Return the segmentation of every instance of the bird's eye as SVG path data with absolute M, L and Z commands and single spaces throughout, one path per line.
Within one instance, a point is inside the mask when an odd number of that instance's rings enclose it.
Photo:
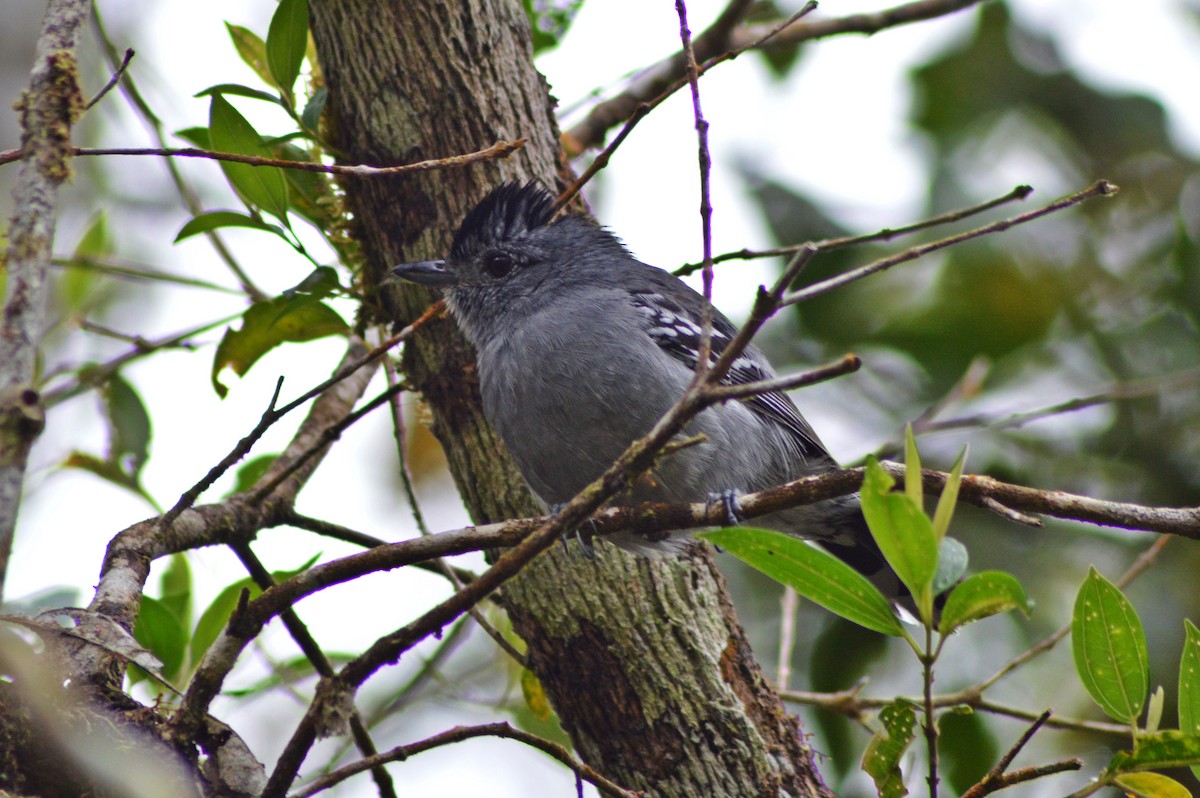
M 497 252 L 486 255 L 483 262 L 484 269 L 493 277 L 498 278 L 505 277 L 513 268 L 515 264 L 513 259 L 510 255 L 500 252 Z

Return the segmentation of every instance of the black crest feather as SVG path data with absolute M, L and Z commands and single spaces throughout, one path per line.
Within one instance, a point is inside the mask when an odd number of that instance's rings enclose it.
M 490 192 L 465 218 L 456 234 L 451 250 L 452 260 L 460 260 L 489 247 L 517 237 L 548 224 L 552 216 L 553 196 L 535 181 L 527 183 L 507 182 Z

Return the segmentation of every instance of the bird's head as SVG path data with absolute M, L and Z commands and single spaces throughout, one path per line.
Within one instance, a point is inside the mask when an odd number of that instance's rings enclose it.
M 447 259 L 406 263 L 395 266 L 391 273 L 403 279 L 444 290 L 451 311 L 473 337 L 478 334 L 480 323 L 504 315 L 516 305 L 551 301 L 579 283 L 584 271 L 601 276 L 606 270 L 607 256 L 630 257 L 618 240 L 584 215 L 567 215 L 552 222 L 554 197 L 538 184 L 508 182 L 494 189 L 466 215 L 457 232 Z

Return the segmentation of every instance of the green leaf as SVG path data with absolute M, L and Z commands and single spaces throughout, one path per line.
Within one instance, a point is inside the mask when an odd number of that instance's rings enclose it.
M 954 586 L 964 576 L 969 564 L 969 555 L 964 545 L 955 538 L 946 536 L 942 538 L 938 545 L 938 566 L 933 580 L 932 591 L 933 595 L 937 596 Z
M 970 711 L 961 712 L 950 710 L 937 718 L 939 755 L 941 759 L 940 771 L 944 774 L 951 795 L 963 795 L 986 776 L 992 763 L 1002 754 L 991 724 L 979 713 Z
M 1163 731 L 1152 735 L 1138 735 L 1134 752 L 1122 751 L 1115 753 L 1107 769 L 1108 773 L 1119 773 L 1200 765 L 1200 736 L 1177 731 Z
M 199 98 L 204 96 L 223 95 L 232 95 L 265 101 L 276 105 L 280 105 L 279 97 L 270 93 L 257 89 L 239 84 L 225 83 L 227 84 L 218 84 L 207 88 L 192 96 Z
M 535 55 L 557 46 L 566 33 L 582 5 L 584 0 L 569 0 L 565 2 L 541 3 L 534 0 L 523 0 L 524 9 L 531 26 L 533 50 Z
M 311 131 L 318 131 L 320 119 L 328 99 L 328 89 L 324 86 L 320 86 L 310 97 L 301 114 L 301 122 L 305 128 Z
M 208 127 L 195 126 L 176 131 L 174 135 L 187 141 L 197 147 L 203 149 L 208 150 L 212 149 L 210 132 Z
M 923 508 L 924 497 L 921 464 L 911 424 L 905 424 L 905 493 L 916 507 Z
M 333 210 L 337 205 L 326 200 L 332 193 L 328 175 L 317 172 L 293 169 L 284 170 L 291 190 L 290 195 L 293 210 L 323 232 L 334 225 Z M 278 159 L 302 162 L 313 162 L 312 156 L 305 150 L 286 142 L 272 144 L 272 151 Z
M 340 316 L 330 308 L 308 296 L 301 295 L 289 298 L 281 297 L 251 305 L 242 316 L 241 329 L 228 328 L 217 348 L 212 369 L 212 382 L 219 396 L 224 397 L 228 390 L 217 378 L 226 365 L 241 377 L 268 351 L 286 342 L 303 342 L 345 332 L 348 328 Z
M 192 604 L 192 578 L 187 557 L 183 552 L 170 555 L 167 566 L 162 575 L 161 582 L 160 601 L 179 618 L 183 628 L 189 628 L 191 624 Z
M 279 168 L 221 161 L 220 165 L 231 185 L 247 204 L 259 208 L 284 220 L 290 203 L 287 180 Z M 210 134 L 212 147 L 217 151 L 268 158 L 273 158 L 272 152 L 249 122 L 221 95 L 213 95 L 210 107 Z
M 187 643 L 187 632 L 178 615 L 163 602 L 148 596 L 143 596 L 134 632 L 135 639 L 162 662 L 161 675 L 169 681 L 178 675 L 183 662 Z
M 269 69 L 267 59 L 265 43 L 256 34 L 244 27 L 225 23 L 238 55 L 267 85 L 278 88 Z
M 276 84 L 288 99 L 289 105 L 294 104 L 293 86 L 298 76 L 306 51 L 308 36 L 309 15 L 307 0 L 280 0 L 269 26 L 266 44 L 266 54 L 269 68 Z
M 1131 773 L 1117 777 L 1113 782 L 1128 794 L 1138 798 L 1192 798 L 1191 792 L 1182 784 L 1164 775 L 1155 773 Z
M 174 244 L 192 236 L 220 228 L 235 227 L 253 228 L 273 233 L 287 240 L 280 226 L 270 224 L 259 218 L 235 211 L 218 210 L 202 213 L 192 218 L 181 228 L 174 240 Z
M 316 268 L 297 285 L 283 292 L 282 296 L 290 299 L 297 296 L 306 296 L 318 299 L 324 298 L 341 288 L 337 271 L 330 267 L 322 266 Z
M 148 456 L 148 449 L 151 438 L 151 425 L 149 416 L 140 397 L 133 387 L 119 375 L 112 375 L 102 390 L 111 432 L 109 459 L 120 464 L 123 470 L 136 480 Z
M 772 530 L 741 527 L 734 527 L 701 533 L 699 537 L 705 538 L 775 580 L 792 587 L 801 595 L 844 618 L 872 630 L 888 635 L 901 636 L 905 634 L 888 601 L 868 580 L 837 558 L 798 539 Z
M 199 663 L 207 650 L 227 624 L 240 599 L 243 590 L 248 590 L 250 599 L 256 598 L 263 591 L 248 576 L 225 587 L 199 617 L 190 644 L 190 662 Z M 272 572 L 272 576 L 277 583 L 281 582 L 307 570 L 320 558 L 318 553 L 296 569 Z
M 1180 731 L 1193 735 L 1200 735 L 1200 630 L 1189 620 L 1185 620 L 1185 640 L 1179 668 L 1178 708 Z M 1200 779 L 1200 766 L 1192 766 L 1192 772 Z
M 883 725 L 883 730 L 875 735 L 869 743 L 863 756 L 862 768 L 874 780 L 879 798 L 899 798 L 907 794 L 899 764 L 905 751 L 915 738 L 915 711 L 911 705 L 903 701 L 896 701 L 883 708 L 878 716 Z
M 64 303 L 72 313 L 83 315 L 96 299 L 102 296 L 97 290 L 99 286 L 98 276 L 95 270 L 79 266 L 70 266 L 64 271 L 60 284 Z M 94 215 L 86 230 L 78 242 L 71 258 L 71 262 L 84 262 L 104 258 L 112 254 L 114 249 L 105 211 L 101 210 Z
M 946 635 L 971 622 L 1014 609 L 1019 609 L 1028 617 L 1031 611 L 1031 606 L 1023 589 L 1016 578 L 1004 572 L 994 570 L 981 572 L 966 579 L 951 592 L 942 611 L 939 629 L 939 634 Z
M 278 457 L 278 454 L 264 454 L 249 460 L 237 470 L 234 489 L 228 495 L 249 491 L 256 483 L 269 469 Z
M 932 524 L 935 536 L 939 542 L 943 539 L 947 531 L 955 509 L 968 450 L 968 446 L 964 446 L 954 464 L 938 501 L 934 515 Z
M 885 557 L 912 595 L 923 620 L 932 619 L 932 583 L 937 570 L 938 550 L 930 521 L 919 505 L 914 503 L 908 494 L 893 492 L 895 481 L 872 456 L 868 461 L 864 482 L 860 495 L 863 512 L 871 532 Z
M 107 256 L 113 253 L 113 243 L 109 233 L 106 213 L 102 210 L 94 214 L 88 227 L 78 242 L 72 256 L 72 260 L 88 260 Z
M 1117 587 L 1103 577 L 1092 567 L 1077 596 L 1072 619 L 1072 645 L 1076 667 L 1086 689 L 1099 706 L 1111 717 L 1122 722 L 1133 723 L 1141 713 L 1148 689 L 1148 662 L 1146 642 L 1142 624 L 1132 606 Z

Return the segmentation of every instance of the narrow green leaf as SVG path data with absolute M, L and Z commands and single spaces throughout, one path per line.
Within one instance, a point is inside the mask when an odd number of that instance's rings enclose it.
M 969 564 L 969 555 L 964 545 L 955 538 L 947 536 L 942 538 L 938 545 L 938 566 L 934 578 L 932 588 L 933 595 L 937 596 L 954 586 L 964 576 Z
M 1182 732 L 1192 735 L 1200 735 L 1200 630 L 1189 620 L 1185 620 L 1185 640 L 1179 670 L 1178 707 L 1179 725 Z M 1192 766 L 1192 772 L 1200 779 L 1200 766 Z
M 143 596 L 134 632 L 135 639 L 162 662 L 161 675 L 168 680 L 174 679 L 179 673 L 183 661 L 187 643 L 187 633 L 178 615 L 164 603 L 149 596 Z
M 192 601 L 192 578 L 187 557 L 185 553 L 177 553 L 169 556 L 167 566 L 162 575 L 161 582 L 160 601 L 177 616 L 185 629 L 191 627 Z
M 261 594 L 261 590 L 248 576 L 225 587 L 201 615 L 193 632 L 190 644 L 190 662 L 199 663 L 205 653 L 228 623 L 243 590 L 248 590 L 251 600 Z M 318 553 L 296 569 L 272 572 L 272 576 L 277 583 L 281 582 L 307 570 L 320 558 Z
M 275 83 L 288 98 L 289 105 L 294 104 L 293 88 L 305 55 L 308 37 L 309 14 L 307 0 L 280 0 L 269 26 L 266 44 L 266 54 L 269 68 Z
M 199 663 L 208 649 L 228 623 L 243 590 L 248 590 L 250 600 L 256 597 L 262 592 L 249 576 L 229 585 L 221 591 L 201 614 L 196 624 L 190 643 L 190 662 L 194 665 Z
M 89 308 L 105 295 L 101 287 L 95 270 L 78 266 L 70 266 L 64 271 L 59 287 L 62 293 L 63 302 L 71 314 L 86 315 Z M 102 259 L 112 254 L 114 249 L 105 211 L 101 210 L 94 215 L 86 230 L 79 240 L 71 258 L 73 262 L 88 261 Z
M 1130 773 L 1118 777 L 1113 781 L 1128 794 L 1138 798 L 1192 798 L 1191 792 L 1182 784 L 1164 775 L 1155 773 Z
M 894 636 L 903 636 L 904 631 L 886 598 L 866 579 L 837 558 L 798 539 L 772 530 L 741 527 L 733 527 L 699 534 L 775 580 L 792 587 L 801 595 L 844 618 L 872 630 Z
M 279 168 L 221 161 L 220 165 L 232 187 L 250 205 L 270 213 L 285 220 L 290 201 L 286 179 Z M 210 106 L 210 134 L 212 147 L 217 151 L 272 159 L 272 153 L 255 129 L 222 95 L 213 95 Z
M 195 126 L 175 131 L 174 135 L 187 141 L 197 147 L 203 149 L 208 150 L 212 149 L 210 132 L 208 127 Z
M 301 114 L 301 122 L 308 131 L 318 131 L 320 119 L 328 99 L 328 89 L 321 85 L 310 97 Z
M 220 372 L 227 366 L 240 376 L 244 375 L 258 359 L 275 347 L 287 342 L 304 342 L 345 332 L 348 328 L 340 316 L 330 308 L 308 296 L 281 297 L 251 305 L 243 315 L 241 329 L 228 328 L 217 348 L 212 369 L 212 381 L 217 394 L 224 397 L 228 390 L 218 379 Z
M 915 711 L 908 702 L 896 701 L 883 708 L 878 716 L 883 725 L 883 730 L 875 735 L 869 743 L 863 757 L 862 768 L 874 780 L 879 798 L 900 798 L 908 794 L 899 765 L 901 757 L 915 738 Z
M 269 469 L 278 457 L 278 454 L 265 454 L 256 457 L 246 462 L 237 470 L 234 489 L 227 496 L 250 490 L 255 484 Z
M 268 66 L 265 43 L 254 33 L 245 27 L 225 23 L 238 55 L 267 85 L 278 88 Z
M 278 96 L 261 90 L 239 84 L 226 83 L 211 86 L 193 95 L 196 98 L 215 95 L 232 95 L 265 101 L 280 106 L 280 100 Z
M 232 227 L 240 227 L 257 229 L 273 233 L 287 240 L 280 226 L 270 224 L 259 218 L 235 211 L 219 210 L 202 213 L 192 218 L 181 228 L 174 240 L 175 244 L 189 237 L 216 229 Z
M 1139 735 L 1134 752 L 1122 751 L 1115 753 L 1107 769 L 1108 773 L 1119 773 L 1200 765 L 1200 736 L 1188 734 L 1178 731 L 1162 731 L 1152 735 Z
M 102 210 L 94 214 L 86 230 L 79 240 L 72 256 L 72 260 L 84 260 L 104 257 L 113 253 L 113 243 L 109 232 L 106 213 Z
M 946 635 L 971 622 L 1014 609 L 1020 609 L 1027 617 L 1031 611 L 1031 606 L 1023 589 L 1016 578 L 1004 572 L 994 570 L 981 572 L 966 579 L 951 592 L 942 611 L 939 629 L 939 634 Z
M 955 508 L 961 484 L 962 477 L 969 446 L 964 446 L 954 464 L 947 481 L 939 498 L 933 518 L 933 528 L 935 536 L 939 541 L 943 539 L 949 527 Z
M 1145 636 L 1141 622 L 1132 606 L 1120 591 L 1092 567 L 1077 596 L 1072 619 L 1072 646 L 1077 670 L 1084 685 L 1097 704 L 1111 717 L 1122 722 L 1133 723 L 1141 713 L 1148 689 L 1148 660 Z
M 872 534 L 888 562 L 912 594 L 922 619 L 927 620 L 932 617 L 932 585 L 938 563 L 938 549 L 930 521 L 921 508 L 906 494 L 892 491 L 894 480 L 872 456 L 868 461 L 865 479 L 860 495 L 863 513 Z
M 148 456 L 148 450 L 151 437 L 151 422 L 143 402 L 134 388 L 119 375 L 114 375 L 105 385 L 102 391 L 111 432 L 109 459 L 119 464 L 123 470 L 136 480 Z
M 916 507 L 923 508 L 924 497 L 920 458 L 911 424 L 905 424 L 905 492 Z

